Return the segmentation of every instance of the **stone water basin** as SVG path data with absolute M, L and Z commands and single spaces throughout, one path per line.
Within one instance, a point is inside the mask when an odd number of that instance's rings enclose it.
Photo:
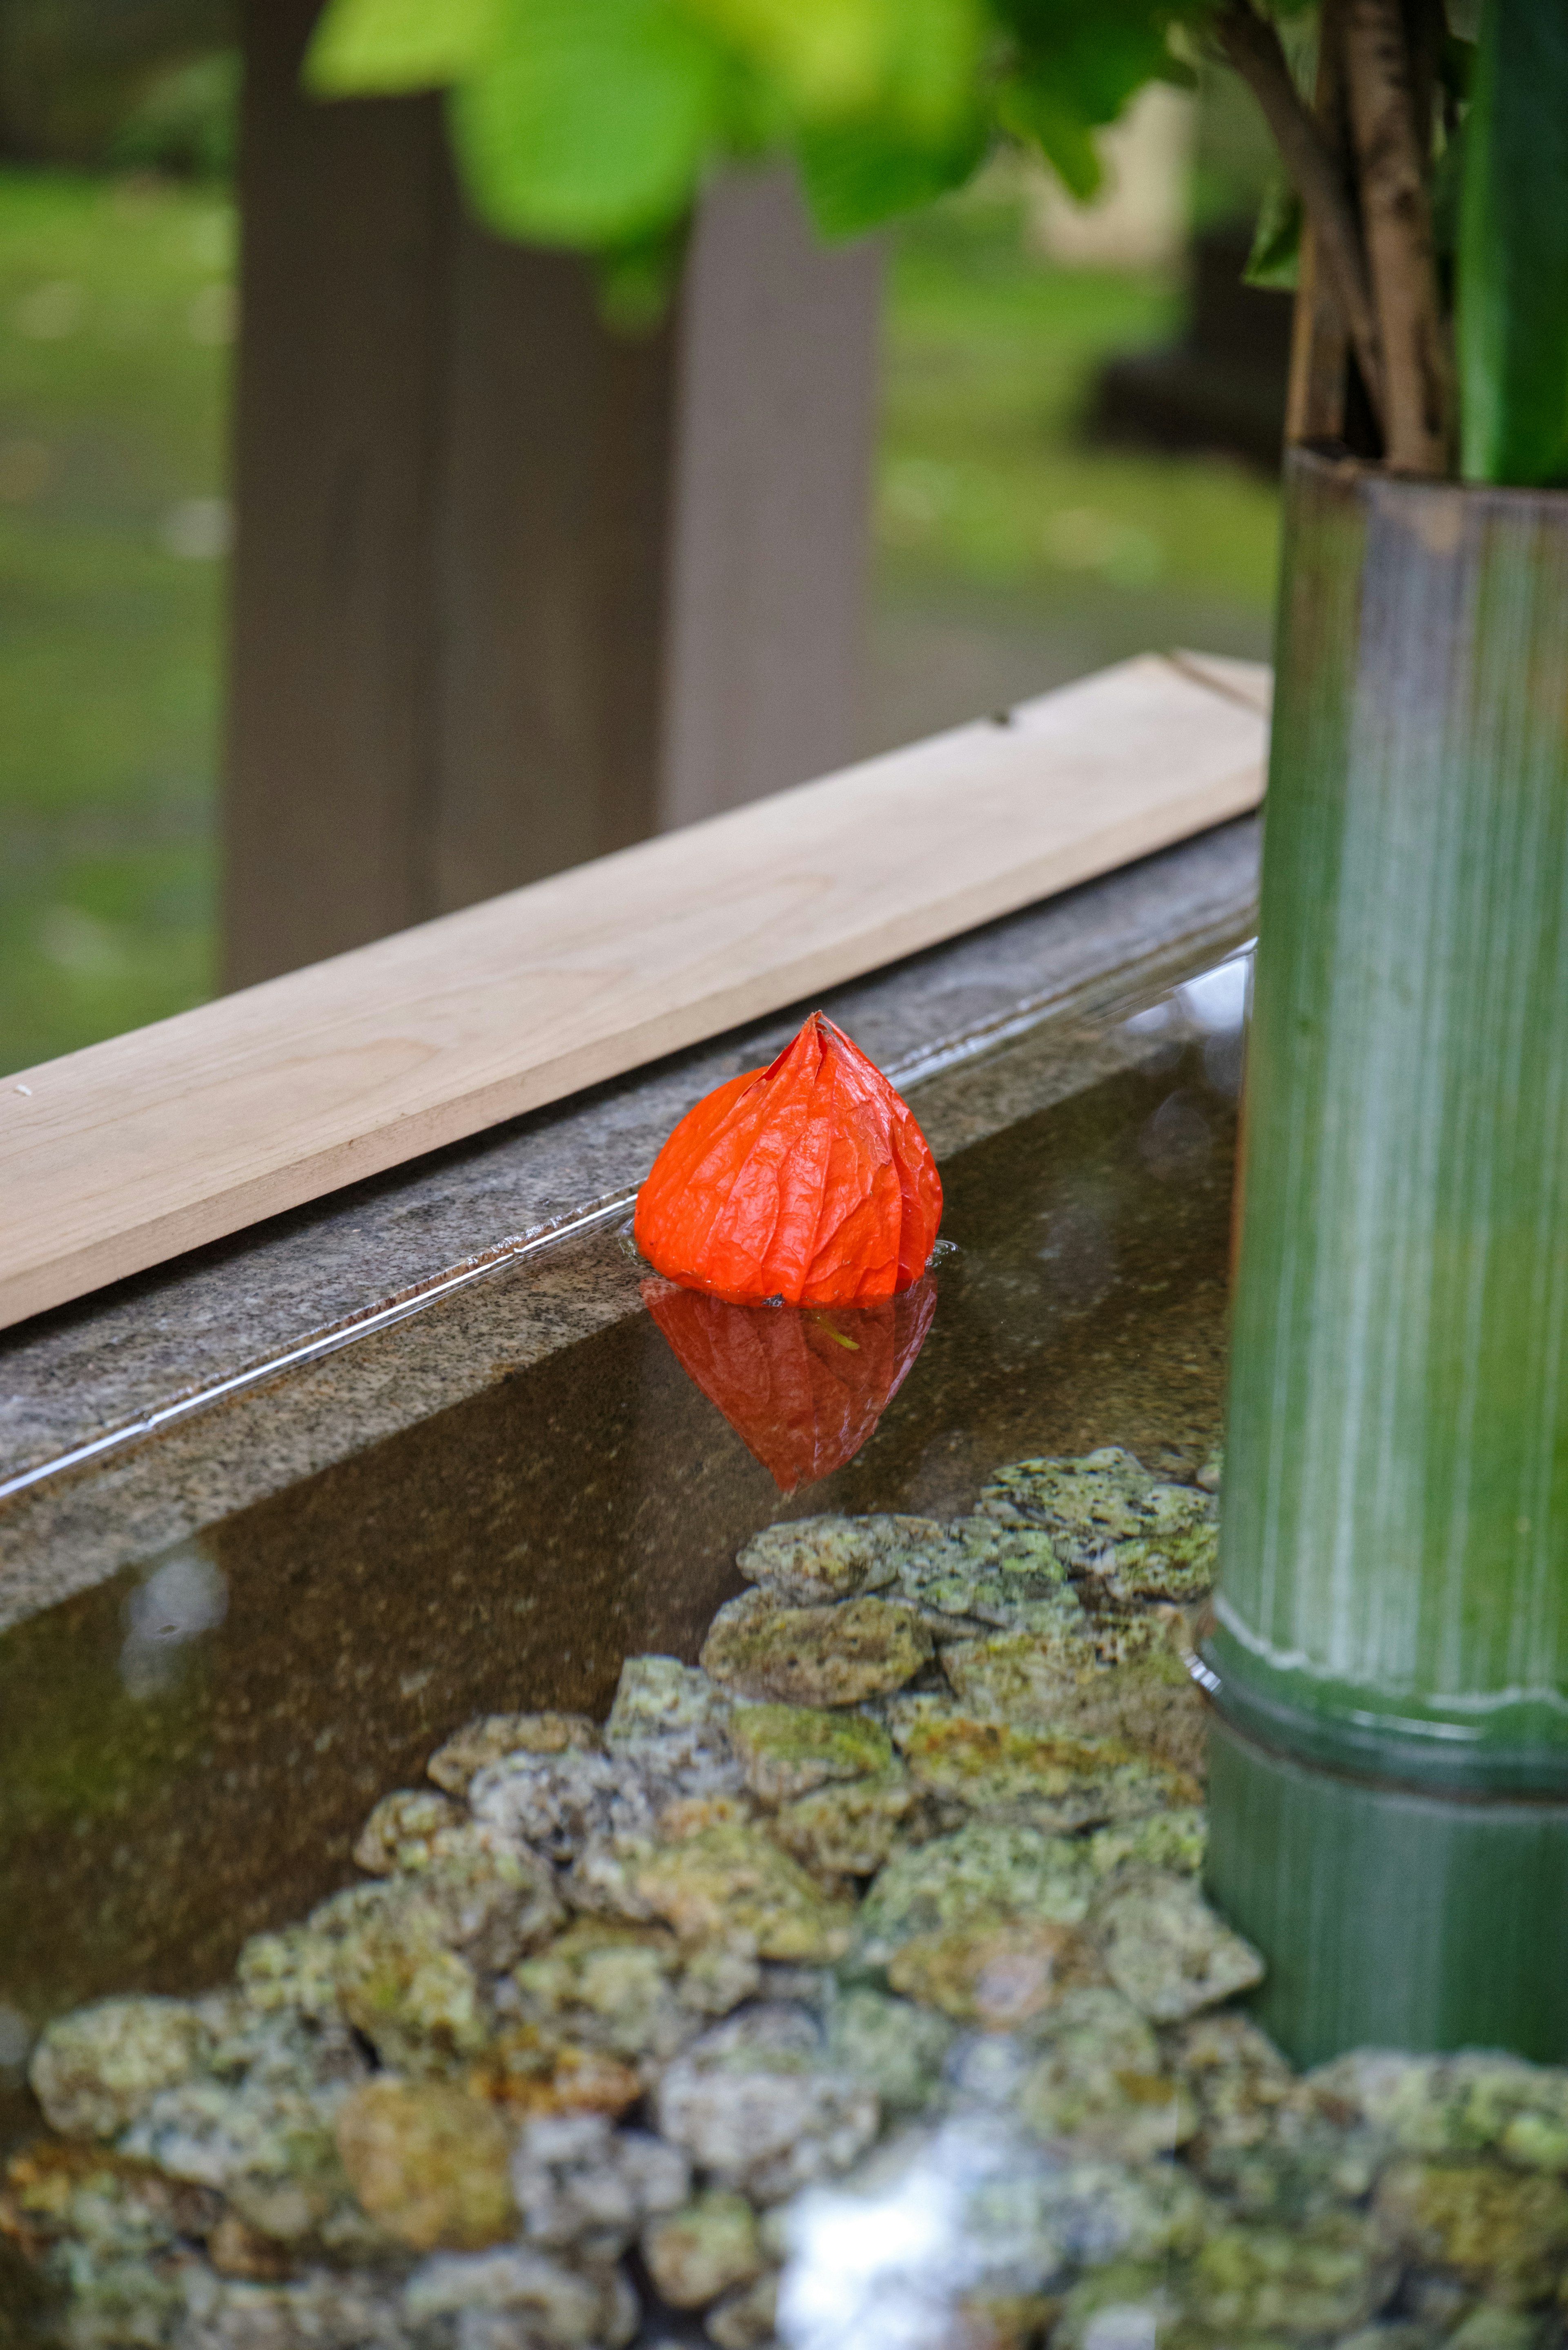
M 1182 1659 L 1213 1570 L 1237 1052 L 1199 988 L 1117 1008 L 1079 1084 L 943 1155 L 949 1209 L 925 1339 L 861 1450 L 790 1492 L 687 1375 L 641 1296 L 641 1271 L 611 1225 L 573 1243 L 576 1280 L 625 1291 L 628 1309 L 599 1328 L 28 1615 L 0 1638 L 1 2047 L 10 2064 L 0 2338 L 95 2350 L 571 2350 L 633 2343 L 871 2350 L 1418 2349 L 1547 2350 L 1568 2254 L 1568 2078 L 1501 2058 L 1362 2054 L 1295 2076 L 1246 2013 L 1262 1962 L 1203 1899 L 1202 1705 Z M 812 1346 L 858 1347 L 846 1316 Z

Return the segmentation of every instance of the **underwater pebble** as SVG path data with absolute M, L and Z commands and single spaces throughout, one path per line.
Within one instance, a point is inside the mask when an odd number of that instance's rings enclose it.
M 604 1736 L 610 1742 L 680 1732 L 706 1734 L 721 1741 L 732 1710 L 730 1700 L 701 1669 L 687 1666 L 673 1657 L 651 1655 L 628 1658 L 623 1663 Z
M 369 2277 L 316 2270 L 293 2282 L 269 2284 L 222 2278 L 209 2269 L 188 2270 L 182 2280 L 186 2316 L 173 2337 L 177 2350 L 401 2350 L 408 2339 L 402 2324 L 402 2293 Z M 104 2332 L 92 2350 L 119 2350 L 130 2342 L 144 2350 L 137 2336 Z
M 1077 2150 L 1123 2162 L 1143 2163 L 1172 2153 L 1196 2133 L 1199 2111 L 1189 2088 L 1163 2071 L 1159 2046 L 1147 2022 L 1114 1989 L 1069 1988 L 1033 2036 L 1044 2051 L 1021 2082 L 1016 2100 L 1019 2116 L 1032 2131 L 1046 2140 L 1067 2142 Z
M 990 1625 L 1071 1642 L 1087 1631 L 1082 1600 L 1069 1583 L 1066 1565 L 1048 1534 L 1029 1527 L 1000 1525 L 993 1518 L 978 1514 L 940 1525 L 927 1521 L 889 1521 L 910 1531 L 894 1550 L 898 1591 L 951 1634 L 958 1626 Z
M 774 2338 L 778 2299 L 778 2272 L 774 2270 L 744 2287 L 725 2295 L 709 2310 L 705 2322 L 705 2332 L 718 2350 L 768 2350 Z
M 1206 1769 L 1207 1718 L 1203 1700 L 1179 1656 L 1171 1648 L 1156 1648 L 1125 1664 L 1106 1666 L 1093 1654 L 1075 1656 L 1062 1645 L 1028 1636 L 1006 1635 L 950 1646 L 943 1650 L 943 1667 L 966 1712 L 1072 1739 L 1117 1739 L 1200 1780 Z
M 1091 1979 L 1099 1971 L 1092 1946 L 1074 1928 L 1041 1918 L 1023 1918 L 999 1923 L 988 1922 L 911 1939 L 896 1950 L 888 1971 L 891 1989 L 924 2005 L 935 2007 L 956 2022 L 978 2024 L 988 2030 L 1010 2030 L 1057 2004 L 1066 1990 Z
M 1015 1817 L 1057 1834 L 1193 1803 L 1199 1790 L 1189 1776 L 1118 1742 L 1064 1739 L 1003 1722 L 932 1711 L 895 1729 L 895 1735 L 913 1778 L 933 1794 L 958 1801 L 975 1812 Z
M 1106 1447 L 1076 1460 L 1041 1459 L 1012 1464 L 999 1471 L 981 1494 L 981 1512 L 1006 1523 L 1043 1527 L 1074 1570 L 1099 1575 L 1121 1596 L 1194 1597 L 1211 1587 L 1217 1569 L 1217 1515 L 1211 1495 L 1199 1489 L 1156 1481 L 1123 1448 Z
M 1157 2022 L 1175 2022 L 1252 1987 L 1262 1980 L 1264 1965 L 1257 1951 L 1224 1924 L 1188 1877 L 1153 1872 L 1110 1894 L 1096 1911 L 1095 1924 L 1105 1950 L 1106 1970 L 1113 1982 L 1143 2014 Z
M 486 2312 L 516 2319 L 522 2330 L 512 2334 L 463 2327 L 457 2336 L 462 2350 L 475 2339 L 489 2350 L 517 2345 L 519 2350 L 535 2350 L 535 2345 L 558 2345 L 560 2350 L 588 2350 L 598 2343 L 618 2350 L 635 2334 L 639 2312 L 628 2282 L 617 2270 L 573 2267 L 548 2254 L 529 2249 L 510 2248 L 467 2255 L 441 2254 L 427 2261 L 410 2276 L 402 2297 L 405 2314 L 415 2324 L 451 2315 Z
M 821 2024 L 803 2008 L 771 2002 L 742 2011 L 705 2034 L 667 2068 L 654 2103 L 660 2131 L 719 2185 L 739 2189 L 761 2202 L 776 2202 L 814 2181 L 848 2168 L 876 2138 L 879 2117 L 876 2094 L 863 2082 L 843 2076 L 829 2065 Z
M 464 1797 L 477 1771 L 514 1752 L 559 1753 L 570 1747 L 597 1749 L 601 1737 L 600 1729 L 585 1715 L 544 1711 L 476 1717 L 437 1749 L 426 1764 L 427 1775 L 441 1788 L 455 1797 Z
M 701 2026 L 701 2015 L 681 1993 L 682 1951 L 673 1936 L 662 1928 L 579 1918 L 542 1952 L 522 1963 L 514 1972 L 519 2019 L 540 2033 L 541 2041 L 597 2046 L 628 2061 L 666 2062 Z M 739 1970 L 731 2005 L 756 1988 L 755 1965 Z
M 689 2167 L 679 2150 L 645 2130 L 616 2130 L 604 2116 L 577 2115 L 537 2119 L 525 2125 L 512 2159 L 511 2178 L 524 2236 L 549 2248 L 573 2247 L 602 2262 L 618 2258 L 652 2220 L 684 2204 L 691 2186 Z
M 926 1833 L 929 1803 L 918 1783 L 900 1767 L 874 1777 L 826 1786 L 782 1808 L 768 1825 L 772 1836 L 805 1867 L 825 1877 L 872 1876 L 888 1861 L 900 1840 L 908 1842 Z
M 878 1873 L 856 1917 L 856 1952 L 861 1963 L 885 1966 L 904 1941 L 962 1925 L 1026 1917 L 1077 1925 L 1086 1916 L 1094 1883 L 1091 1862 L 1084 1844 L 1012 1824 L 976 1822 L 957 1832 L 898 1854 Z
M 1216 2230 L 1200 2247 L 1184 2294 L 1194 2315 L 1226 2339 L 1251 2334 L 1278 2334 L 1289 2339 L 1333 2338 L 1364 2324 L 1386 2302 L 1397 2274 L 1367 2219 L 1349 2212 L 1325 2214 L 1305 2227 L 1235 2226 Z
M 642 2254 L 659 2293 L 672 2307 L 683 2310 L 703 2308 L 730 2290 L 754 2282 L 764 2267 L 755 2212 L 742 2195 L 711 2189 L 650 2226 L 642 2239 Z
M 198 2013 L 191 2002 L 146 1995 L 105 2000 L 48 2023 L 33 2054 L 28 2072 L 29 2083 L 51 2126 L 67 2136 L 109 2137 L 134 2119 L 161 2089 L 187 2076 L 198 2064 L 206 2035 Z
M 360 2203 L 392 2236 L 417 2251 L 481 2249 L 512 2234 L 517 2220 L 510 2180 L 508 2137 L 504 2125 L 490 2106 L 449 2084 L 377 2078 L 351 2093 L 337 2112 L 335 2132 L 337 2148 Z
M 758 1827 L 734 1826 L 711 1829 L 649 1856 L 634 1869 L 635 1889 L 654 1914 L 665 1919 L 684 1939 L 730 1942 L 762 1959 L 810 1963 L 836 1960 L 848 1948 L 855 1915 L 847 1904 L 828 1898 L 804 1868 Z
M 1207 1815 L 1199 1806 L 1175 1808 L 1096 1831 L 1085 1841 L 1094 1875 L 1104 1881 L 1114 1876 L 1127 1877 L 1151 1869 L 1196 1876 L 1201 1869 L 1207 1847 Z
M 830 1604 L 883 1586 L 893 1579 L 895 1570 L 888 1557 L 890 1529 L 931 1525 L 929 1521 L 876 1517 L 854 1518 L 831 1513 L 763 1528 L 741 1548 L 735 1563 L 743 1579 L 765 1588 L 784 1603 L 801 1607 Z
M 851 1706 L 907 1683 L 932 1654 L 932 1637 L 911 1607 L 867 1596 L 829 1608 L 781 1607 L 765 1593 L 753 1591 L 726 1604 L 715 1617 L 701 1652 L 704 1668 L 716 1680 L 740 1696 L 806 1707 Z
M 1479 2158 L 1439 2161 L 1401 2157 L 1381 2172 L 1374 2198 L 1374 2212 L 1385 2238 L 1407 2261 L 1448 2271 L 1504 2305 L 1523 2306 L 1544 2298 L 1560 2280 L 1568 2253 L 1568 2186 L 1539 2174 L 1514 2174 Z
M 807 1707 L 763 1703 L 737 1708 L 731 1721 L 731 1738 L 748 1788 L 763 1803 L 774 1805 L 789 1803 L 831 1782 L 857 1779 L 888 1770 L 894 1759 L 891 1741 L 881 1725 L 862 1715 Z
M 608 1723 L 548 1711 L 476 1717 L 431 1756 L 431 1787 L 394 1789 L 369 1814 L 355 1856 L 370 1877 L 243 1949 L 232 1988 L 193 2001 L 104 2000 L 47 2028 L 33 2062 L 55 2137 L 13 2155 L 0 2189 L 0 2230 L 68 2295 L 67 2350 L 616 2350 L 639 2323 L 622 2260 L 639 2245 L 657 2286 L 721 2350 L 835 2350 L 896 2338 L 931 2350 L 1556 2350 L 1568 2301 L 1568 2072 L 1497 2055 L 1355 2053 L 1300 2077 L 1231 1998 L 1260 1979 L 1261 1961 L 1202 1898 L 1201 1707 L 1178 1655 L 1181 1604 L 1211 1571 L 1213 1510 L 1204 1489 L 1165 1484 L 1115 1449 L 1000 1470 L 970 1518 L 819 1517 L 763 1530 L 741 1555 L 751 1594 L 719 1612 L 700 1669 L 666 1656 L 627 1659 Z
M 427 1790 L 400 1789 L 380 1799 L 369 1814 L 352 1850 L 355 1864 L 371 1875 L 384 1876 L 424 1866 L 431 1857 L 432 1842 L 443 1829 L 452 1828 L 463 1819 L 462 1808 L 447 1795 Z
M 919 2113 L 930 2103 L 940 2085 L 944 2063 L 955 2039 L 956 2026 L 944 2015 L 898 1997 L 890 1997 L 866 1985 L 842 1991 L 830 2005 L 827 2022 L 827 2049 L 829 2063 L 856 2077 L 875 2092 L 884 2116 L 899 2116 Z

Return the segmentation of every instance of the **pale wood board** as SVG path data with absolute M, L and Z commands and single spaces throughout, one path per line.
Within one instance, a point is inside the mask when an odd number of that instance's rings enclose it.
M 1008 913 L 1254 807 L 1262 797 L 1267 728 L 1256 708 L 1164 657 L 1145 656 L 1019 707 L 1009 723 L 975 723 L 608 857 L 0 1081 L 0 1159 L 5 1205 L 0 1251 L 0 1326 Z

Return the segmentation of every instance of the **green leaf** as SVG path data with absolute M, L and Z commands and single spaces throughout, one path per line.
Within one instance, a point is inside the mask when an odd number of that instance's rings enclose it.
M 967 181 L 984 151 L 986 128 L 977 113 L 945 150 L 903 141 L 877 123 L 859 123 L 804 132 L 797 145 L 804 192 L 815 224 L 823 236 L 835 240 L 860 234 L 934 200 Z
M 1461 472 L 1467 480 L 1531 486 L 1568 482 L 1568 8 L 1562 0 L 1490 0 L 1482 15 L 1471 106 L 1466 121 L 1457 279 L 1457 348 L 1460 397 Z
M 1242 275 L 1243 283 L 1256 286 L 1293 291 L 1297 284 L 1303 213 L 1300 200 L 1281 170 L 1271 173 L 1262 201 L 1252 244 Z
M 945 141 L 974 106 L 983 31 L 981 0 L 679 0 L 687 13 L 776 87 L 778 94 L 803 125 L 882 117 L 921 138 Z
M 874 102 L 887 78 L 898 35 L 896 0 L 681 0 L 687 14 L 779 85 L 793 107 L 811 117 L 854 111 Z
M 310 39 L 303 69 L 306 87 L 319 97 L 403 93 L 444 85 L 479 69 L 495 45 L 500 29 L 501 0 L 330 0 Z
M 501 36 L 489 64 L 457 87 L 452 101 L 452 133 L 466 186 L 483 219 L 503 234 L 543 243 L 593 247 L 633 244 L 678 221 L 689 208 L 722 129 L 725 63 L 718 49 L 661 0 L 503 0 Z
M 1171 26 L 1204 14 L 1202 0 L 992 0 L 1006 36 L 1007 52 L 997 99 L 998 119 L 1016 136 L 1039 147 L 1074 195 L 1082 202 L 1097 192 L 1102 173 L 1093 133 L 1115 121 L 1136 92 L 1151 80 L 1189 81 L 1190 72 L 1169 50 Z
M 1019 78 L 1004 87 L 998 99 L 998 114 L 1002 126 L 1025 143 L 1038 147 L 1073 196 L 1081 203 L 1092 199 L 1102 184 L 1103 168 L 1091 130 L 1077 109 L 1056 96 L 1048 87 Z

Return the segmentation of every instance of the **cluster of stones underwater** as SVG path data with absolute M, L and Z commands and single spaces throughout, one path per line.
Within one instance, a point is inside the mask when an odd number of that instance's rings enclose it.
M 233 1985 L 197 1999 L 111 1998 L 51 2025 L 30 2074 L 50 2128 L 10 2164 L 0 2223 L 57 2289 L 68 2350 L 596 2350 L 644 2341 L 797 2350 L 1543 2350 L 1564 2340 L 1568 2213 L 1568 2075 L 1500 2057 L 1357 2054 L 1299 2077 L 1238 2007 L 1262 1964 L 1202 1900 L 1201 1711 L 1181 1665 L 1186 1610 L 1212 1579 L 1214 1472 L 1179 1487 L 1109 1451 L 1002 1469 L 966 1520 L 818 1517 L 765 1530 L 740 1555 L 748 1592 L 719 1611 L 696 1669 L 659 1656 L 628 1659 L 608 1721 L 539 1712 L 472 1721 L 430 1758 L 428 1785 L 387 1795 L 358 1839 L 363 1881 L 243 1950 Z

